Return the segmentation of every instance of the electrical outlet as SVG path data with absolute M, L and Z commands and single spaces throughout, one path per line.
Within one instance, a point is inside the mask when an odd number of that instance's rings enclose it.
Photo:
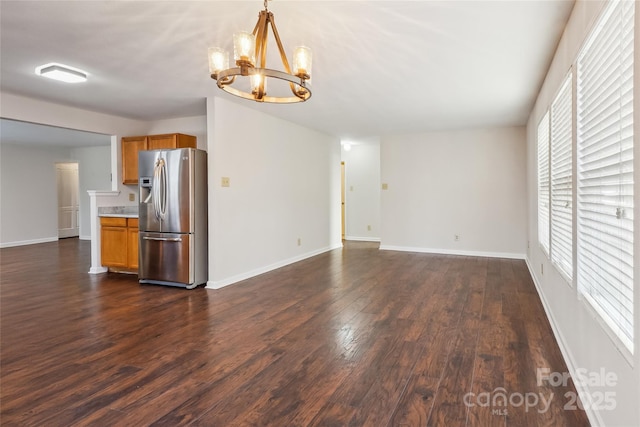
M 544 275 L 544 264 L 541 263 L 541 274 Z
M 135 201 L 135 194 L 133 193 L 129 193 L 129 201 Z
M 371 231 L 371 225 L 367 225 L 367 230 L 370 231 Z
M 388 185 L 387 183 L 383 183 L 382 186 L 382 190 L 388 190 Z
M 228 177 L 222 177 L 221 180 L 221 186 L 224 187 L 230 187 L 230 178 Z
M 460 237 L 458 234 L 455 234 L 454 237 L 454 241 L 459 241 Z
M 297 245 L 300 246 L 301 246 L 301 238 L 298 238 L 297 241 Z

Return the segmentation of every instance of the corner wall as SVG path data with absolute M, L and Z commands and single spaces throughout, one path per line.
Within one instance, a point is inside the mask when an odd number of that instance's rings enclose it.
M 325 251 L 341 246 L 340 223 L 340 147 L 338 139 L 297 125 L 218 97 L 207 99 L 208 150 L 209 162 L 209 288 L 219 288 Z M 221 187 L 221 177 L 229 177 L 230 187 Z

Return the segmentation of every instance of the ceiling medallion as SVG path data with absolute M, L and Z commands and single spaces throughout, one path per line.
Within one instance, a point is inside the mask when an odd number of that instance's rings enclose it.
M 278 103 L 287 103 L 304 102 L 312 96 L 308 81 L 311 75 L 312 56 L 311 51 L 308 47 L 301 46 L 295 48 L 293 56 L 293 73 L 286 56 L 275 23 L 273 14 L 267 9 L 267 0 L 264 0 L 264 10 L 260 11 L 258 21 L 252 33 L 240 32 L 233 35 L 235 67 L 229 69 L 229 55 L 227 51 L 217 47 L 210 48 L 208 52 L 209 68 L 211 78 L 217 81 L 217 85 L 220 89 L 242 98 L 259 102 Z M 284 71 L 275 70 L 266 68 L 267 52 L 267 44 L 269 25 L 277 44 Z M 267 79 L 276 79 L 287 82 L 290 89 L 280 95 L 268 95 L 267 90 Z M 243 88 L 232 86 L 239 80 L 248 80 Z

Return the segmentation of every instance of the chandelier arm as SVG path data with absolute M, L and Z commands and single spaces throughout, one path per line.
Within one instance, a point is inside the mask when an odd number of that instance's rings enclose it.
M 288 74 L 291 74 L 291 70 L 281 41 L 276 27 L 275 21 L 272 14 L 270 22 L 271 26 L 280 54 L 282 62 L 284 66 L 285 70 Z
M 295 96 L 303 100 L 307 99 L 305 97 L 305 96 L 308 91 L 304 90 L 301 89 L 300 91 L 296 90 L 296 86 L 303 88 L 301 86 L 297 85 L 292 82 L 290 82 L 289 85 L 292 92 Z
M 262 11 L 260 14 L 260 27 L 258 31 L 258 35 L 256 37 L 256 61 L 259 60 L 260 68 L 265 68 L 266 64 L 267 41 L 268 39 L 268 25 L 270 12 Z
M 253 35 L 257 37 L 257 32 L 260 26 L 261 17 L 263 13 L 263 11 L 262 11 L 260 12 L 259 13 L 259 18 L 252 32 Z
M 223 88 L 223 86 L 229 85 L 234 83 L 236 76 L 234 75 L 232 76 L 219 77 L 215 80 L 217 80 L 217 85 L 219 88 Z

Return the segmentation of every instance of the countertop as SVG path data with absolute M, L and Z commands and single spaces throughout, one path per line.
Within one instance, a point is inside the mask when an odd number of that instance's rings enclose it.
M 134 218 L 138 218 L 138 205 L 134 206 L 118 206 L 102 207 L 98 207 L 98 217 L 113 217 Z

